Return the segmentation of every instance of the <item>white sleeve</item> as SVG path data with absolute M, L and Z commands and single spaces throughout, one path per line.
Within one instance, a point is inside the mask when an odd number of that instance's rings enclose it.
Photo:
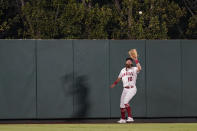
M 122 78 L 122 71 L 121 71 L 118 77 L 118 78 Z
M 136 66 L 135 69 L 136 75 L 138 72 L 139 74 L 138 69 Z

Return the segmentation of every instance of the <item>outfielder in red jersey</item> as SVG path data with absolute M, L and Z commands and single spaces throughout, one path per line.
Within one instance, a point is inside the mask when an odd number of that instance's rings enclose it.
M 130 100 L 133 98 L 137 91 L 136 84 L 137 74 L 140 72 L 141 68 L 141 67 L 138 60 L 137 59 L 127 58 L 126 61 L 126 67 L 122 69 L 119 75 L 117 80 L 111 85 L 111 88 L 114 88 L 117 83 L 122 79 L 123 85 L 123 91 L 121 96 L 120 103 L 121 119 L 117 122 L 120 123 L 132 122 L 134 121 L 131 113 L 131 108 L 129 104 Z M 132 62 L 135 61 L 137 67 L 133 67 L 133 66 Z M 128 114 L 128 116 L 127 121 L 125 116 L 126 110 Z

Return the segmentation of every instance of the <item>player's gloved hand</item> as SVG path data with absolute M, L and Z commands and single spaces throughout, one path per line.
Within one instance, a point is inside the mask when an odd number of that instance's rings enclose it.
M 128 52 L 131 58 L 136 61 L 138 57 L 138 54 L 136 49 L 132 49 Z

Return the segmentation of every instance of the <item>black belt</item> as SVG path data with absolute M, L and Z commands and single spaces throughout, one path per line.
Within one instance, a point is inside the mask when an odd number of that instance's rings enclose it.
M 125 86 L 127 87 L 123 87 L 128 89 L 130 88 L 133 88 L 135 86 Z

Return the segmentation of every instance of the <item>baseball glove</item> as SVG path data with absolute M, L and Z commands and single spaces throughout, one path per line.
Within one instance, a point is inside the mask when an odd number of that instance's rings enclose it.
M 132 49 L 128 52 L 130 56 L 130 57 L 135 60 L 138 58 L 137 50 L 136 49 Z

